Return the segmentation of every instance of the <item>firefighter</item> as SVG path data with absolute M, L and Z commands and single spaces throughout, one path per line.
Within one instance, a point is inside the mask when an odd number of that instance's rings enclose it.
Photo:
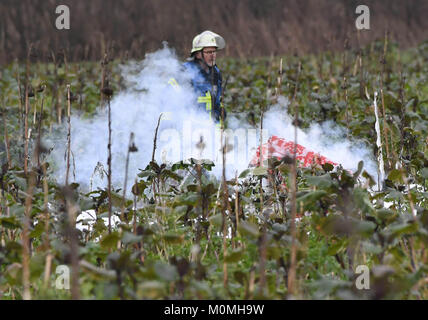
M 198 105 L 209 113 L 212 120 L 219 123 L 222 118 L 222 108 L 224 112 L 224 119 L 226 116 L 226 112 L 221 101 L 222 95 L 222 79 L 221 72 L 216 64 L 217 51 L 225 48 L 225 41 L 222 37 L 215 33 L 210 31 L 204 31 L 193 39 L 190 57 L 184 65 L 185 69 L 192 74 L 192 84 L 198 95 Z

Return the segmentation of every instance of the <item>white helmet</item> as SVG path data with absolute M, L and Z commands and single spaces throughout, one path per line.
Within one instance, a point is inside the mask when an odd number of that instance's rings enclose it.
M 213 32 L 207 30 L 198 35 L 194 37 L 192 44 L 192 47 L 191 54 L 198 51 L 202 50 L 205 47 L 217 47 L 218 51 L 224 48 L 226 44 L 224 39 L 219 35 Z

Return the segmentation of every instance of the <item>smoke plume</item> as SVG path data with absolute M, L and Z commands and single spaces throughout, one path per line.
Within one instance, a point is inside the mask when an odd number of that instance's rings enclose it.
M 208 159 L 216 163 L 212 173 L 219 177 L 221 173 L 222 165 L 220 130 L 209 118 L 207 112 L 198 108 L 196 96 L 190 84 L 193 75 L 183 71 L 182 64 L 177 57 L 174 50 L 165 45 L 163 49 L 146 55 L 142 62 L 130 62 L 120 67 L 126 83 L 127 90 L 115 93 L 111 101 L 112 129 L 112 183 L 115 188 L 123 188 L 126 158 L 130 133 L 135 133 L 135 144 L 139 151 L 130 154 L 128 188 L 133 182 L 140 169 L 144 169 L 152 159 L 154 136 L 159 117 L 162 113 L 158 134 L 155 158 L 158 163 L 171 163 L 192 158 Z M 72 114 L 71 148 L 72 154 L 70 181 L 79 183 L 85 189 L 105 188 L 107 179 L 100 173 L 107 170 L 107 159 L 108 129 L 107 107 L 99 109 L 92 118 L 88 119 Z M 365 168 L 372 174 L 375 167 L 368 150 L 364 145 L 342 139 L 343 130 L 332 122 L 328 122 L 320 126 L 316 124 L 306 131 L 298 130 L 298 143 L 325 156 L 349 169 L 355 169 L 360 160 L 365 160 Z M 233 177 L 247 168 L 259 143 L 259 130 L 230 116 L 225 136 L 229 145 L 233 147 L 226 157 L 227 178 Z M 281 97 L 278 104 L 271 107 L 265 116 L 263 137 L 265 142 L 272 134 L 294 141 L 294 128 L 286 110 L 289 101 Z M 64 156 L 67 146 L 65 128 L 57 128 L 47 141 L 53 148 L 51 155 L 54 165 L 53 169 L 58 182 L 65 181 L 65 165 Z

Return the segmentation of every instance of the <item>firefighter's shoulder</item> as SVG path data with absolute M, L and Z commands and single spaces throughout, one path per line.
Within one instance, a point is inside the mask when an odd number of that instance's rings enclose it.
M 193 70 L 197 71 L 198 69 L 198 68 L 194 61 L 192 60 L 188 61 L 187 61 L 182 64 L 183 68 L 188 71 Z

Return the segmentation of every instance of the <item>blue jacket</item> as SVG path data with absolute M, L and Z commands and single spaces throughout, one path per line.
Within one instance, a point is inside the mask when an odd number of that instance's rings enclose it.
M 204 110 L 210 112 L 212 118 L 217 122 L 219 122 L 221 118 L 221 108 L 223 108 L 221 103 L 222 91 L 222 79 L 221 72 L 217 66 L 210 67 L 208 72 L 205 71 L 197 60 L 193 60 L 185 63 L 183 65 L 186 70 L 193 70 L 195 75 L 192 79 L 192 87 L 196 90 L 198 97 L 198 105 Z M 224 109 L 224 117 L 226 117 L 226 112 Z

